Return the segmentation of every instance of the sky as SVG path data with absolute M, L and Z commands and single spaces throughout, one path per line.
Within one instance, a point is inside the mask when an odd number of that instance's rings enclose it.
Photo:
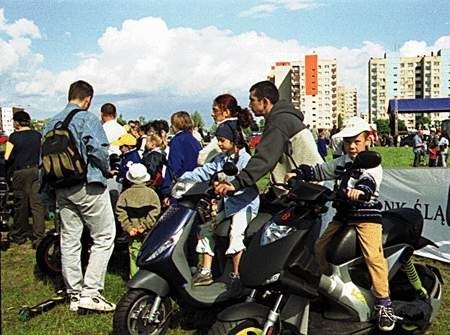
M 69 83 L 81 79 L 93 84 L 95 93 L 91 111 L 98 113 L 102 103 L 113 102 L 126 120 L 144 116 L 146 120 L 162 118 L 169 119 L 171 114 L 180 110 L 199 111 L 207 124 L 213 123 L 210 115 L 212 101 L 219 94 L 232 93 L 243 107 L 248 106 L 248 88 L 255 82 L 265 79 L 275 61 L 289 61 L 303 59 L 306 54 L 317 53 L 320 59 L 336 59 L 338 68 L 338 85 L 358 89 L 359 112 L 367 112 L 367 74 L 368 62 L 371 57 L 382 57 L 386 51 L 398 51 L 403 56 L 428 55 L 443 48 L 450 48 L 450 1 L 446 0 L 226 0 L 128 0 L 124 1 L 84 0 L 0 0 L 0 107 L 23 106 L 34 119 L 44 119 L 56 114 L 66 106 Z

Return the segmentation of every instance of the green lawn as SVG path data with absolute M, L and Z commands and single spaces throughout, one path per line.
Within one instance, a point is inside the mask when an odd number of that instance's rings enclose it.
M 379 152 L 382 156 L 382 166 L 385 168 L 408 167 L 412 167 L 412 164 L 414 156 L 411 148 L 405 147 L 393 148 L 395 147 L 376 147 L 371 150 Z
M 18 312 L 21 305 L 33 305 L 51 296 L 56 286 L 60 285 L 40 276 L 35 267 L 34 251 L 29 243 L 22 246 L 15 245 L 5 252 L 1 251 L 1 334 L 7 335 L 26 334 L 36 335 L 73 334 L 87 335 L 92 334 L 109 334 L 112 329 L 112 314 L 80 316 L 68 311 L 67 305 L 59 305 L 52 310 L 27 322 L 21 322 L 18 318 Z M 375 150 L 380 152 L 383 158 L 383 166 L 387 168 L 411 166 L 412 153 L 410 148 L 376 148 Z M 450 334 L 450 290 L 447 285 L 444 289 L 444 298 L 442 307 L 438 318 L 426 334 L 441 335 Z M 118 272 L 111 268 L 107 275 L 104 295 L 113 301 L 118 301 L 125 291 L 125 283 Z M 424 260 L 440 269 L 446 282 L 450 281 L 450 265 L 430 260 Z M 188 334 L 188 332 L 178 329 L 171 330 L 171 334 Z M 117 258 L 115 258 L 113 263 L 117 264 Z

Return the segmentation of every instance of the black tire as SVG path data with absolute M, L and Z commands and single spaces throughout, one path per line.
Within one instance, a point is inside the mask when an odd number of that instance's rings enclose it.
M 61 254 L 60 239 L 60 234 L 53 230 L 48 232 L 38 245 L 36 249 L 36 262 L 39 269 L 42 273 L 48 276 L 58 276 L 62 274 Z M 89 260 L 91 242 L 89 235 L 85 230 L 82 237 L 81 244 L 82 242 L 81 260 L 83 272 L 84 272 Z
M 226 322 L 228 321 L 216 321 L 209 331 L 208 330 L 208 335 L 260 335 L 263 329 L 262 325 L 259 325 L 257 321 L 250 319 L 245 319 L 245 320 Z M 275 329 L 273 333 L 276 334 L 279 332 Z
M 55 276 L 60 275 L 62 271 L 61 262 L 60 235 L 56 233 L 50 233 L 46 235 L 38 245 L 36 251 L 36 262 L 39 269 L 43 274 L 51 276 Z
M 113 334 L 122 335 L 134 335 L 143 334 L 160 335 L 165 333 L 169 324 L 170 318 L 172 314 L 172 307 L 169 299 L 164 298 L 157 312 L 157 320 L 150 323 L 149 324 L 145 318 L 152 308 L 156 294 L 150 291 L 138 289 L 130 290 L 121 298 L 116 307 L 113 318 Z

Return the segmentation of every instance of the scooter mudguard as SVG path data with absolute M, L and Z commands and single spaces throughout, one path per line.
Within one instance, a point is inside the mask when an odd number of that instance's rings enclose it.
M 140 269 L 127 284 L 128 287 L 132 289 L 143 289 L 151 291 L 162 297 L 168 296 L 170 289 L 169 284 L 165 279 L 154 273 L 146 270 Z
M 238 321 L 248 319 L 252 319 L 257 320 L 261 325 L 266 320 L 269 312 L 270 312 L 270 308 L 261 304 L 253 302 L 243 302 L 229 307 L 224 310 L 217 315 L 217 319 L 221 321 L 226 322 Z

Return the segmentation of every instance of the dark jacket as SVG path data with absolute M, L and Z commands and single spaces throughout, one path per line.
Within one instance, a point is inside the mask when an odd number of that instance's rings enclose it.
M 292 136 L 306 128 L 303 122 L 303 114 L 295 109 L 292 104 L 284 100 L 279 100 L 272 108 L 265 121 L 265 127 L 260 141 L 256 148 L 255 153 L 246 166 L 236 177 L 232 183 L 235 188 L 238 189 L 255 185 L 257 181 L 273 169 L 282 156 L 285 151 L 286 144 Z
M 155 149 L 150 151 L 146 150 L 143 155 L 141 162 L 147 169 L 147 171 L 150 175 L 151 181 L 150 185 L 154 186 L 158 186 L 162 183 L 163 169 L 167 161 L 165 152 L 158 150 L 160 149 Z
M 124 153 L 122 153 L 121 158 L 121 160 L 118 173 L 116 178 L 117 182 L 127 184 L 126 175 L 128 171 L 131 164 L 136 163 L 140 163 L 141 159 L 136 148 Z
M 326 159 L 325 158 L 327 154 L 327 143 L 325 138 L 319 136 L 318 140 L 317 141 L 317 145 L 319 153 L 322 157 L 322 158 Z
M 201 145 L 195 138 L 190 131 L 180 131 L 171 139 L 169 146 L 170 148 L 168 158 L 168 168 L 165 174 L 162 186 L 162 195 L 169 195 L 170 191 L 171 182 L 182 175 L 185 171 L 192 171 L 197 165 L 197 161 Z

